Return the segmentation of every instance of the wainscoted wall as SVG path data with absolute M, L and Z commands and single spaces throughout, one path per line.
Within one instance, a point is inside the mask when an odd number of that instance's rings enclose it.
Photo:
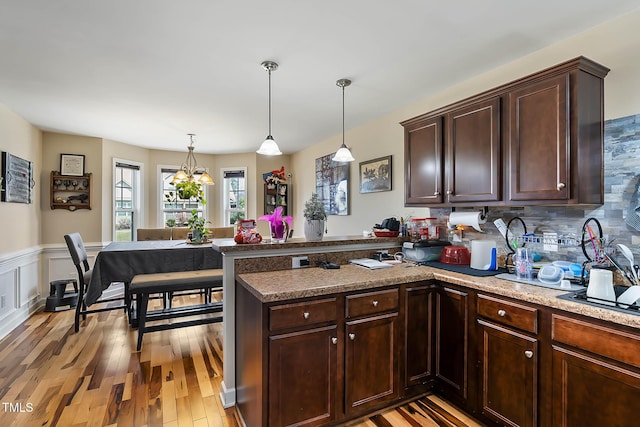
M 574 235 L 579 238 L 585 218 L 594 217 L 602 224 L 604 236 L 608 242 L 625 244 L 633 251 L 636 259 L 640 259 L 640 231 L 626 224 L 625 220 L 629 212 L 629 207 L 640 178 L 640 114 L 631 116 L 605 121 L 604 153 L 605 157 L 604 174 L 604 202 L 603 206 L 577 207 L 532 207 L 490 208 L 487 223 L 482 226 L 484 233 L 466 230 L 463 243 L 468 246 L 471 239 L 495 239 L 500 247 L 504 247 L 504 240 L 493 224 L 494 219 L 502 218 L 506 223 L 515 216 L 521 217 L 527 225 L 527 231 L 539 234 L 546 232 L 557 232 L 559 236 Z M 545 258 L 583 262 L 585 258 L 580 247 L 564 247 L 555 252 L 539 251 Z M 442 209 L 431 209 L 431 215 L 445 222 L 450 210 Z
M 49 282 L 59 279 L 77 278 L 76 271 L 66 246 L 54 245 L 31 247 L 25 250 L 5 255 L 0 258 L 0 320 L 0 339 L 4 337 L 23 322 L 32 314 L 38 310 L 43 309 L 46 299 L 49 294 Z M 103 247 L 103 243 L 90 243 L 85 245 L 90 265 L 92 265 L 97 254 Z M 121 287 L 113 285 L 105 294 L 105 298 L 121 290 Z

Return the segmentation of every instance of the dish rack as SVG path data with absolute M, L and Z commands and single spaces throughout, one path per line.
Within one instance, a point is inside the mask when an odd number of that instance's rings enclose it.
M 579 247 L 581 244 L 581 240 L 574 234 L 565 235 L 547 236 L 536 234 L 523 234 L 511 238 L 512 242 L 515 241 L 519 247 L 527 245 L 536 247 L 548 245 L 556 245 L 559 247 Z

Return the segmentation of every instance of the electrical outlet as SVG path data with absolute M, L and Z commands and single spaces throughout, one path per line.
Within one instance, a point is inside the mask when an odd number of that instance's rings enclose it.
M 304 268 L 309 266 L 309 261 L 307 256 L 302 256 L 300 257 L 292 257 L 292 269 Z

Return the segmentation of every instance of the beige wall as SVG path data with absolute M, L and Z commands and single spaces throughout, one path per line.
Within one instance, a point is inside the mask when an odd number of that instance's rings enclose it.
M 328 223 L 329 235 L 356 234 L 389 216 L 424 216 L 428 214 L 428 209 L 404 208 L 403 129 L 399 122 L 511 81 L 581 55 L 583 55 L 612 69 L 605 81 L 605 118 L 615 118 L 640 113 L 640 56 L 636 54 L 640 49 L 640 10 L 602 25 L 440 92 L 351 130 L 346 133 L 346 143 L 351 147 L 356 161 L 350 164 L 350 198 L 351 214 L 347 216 L 330 216 Z M 314 187 L 314 163 L 315 158 L 334 152 L 341 142 L 338 135 L 292 155 L 292 171 L 296 177 L 295 196 L 295 222 L 301 223 L 303 206 Z M 358 162 L 383 156 L 393 154 L 392 167 L 392 192 L 358 194 Z M 358 81 L 354 80 L 351 90 L 358 91 Z
M 33 191 L 33 200 L 31 204 L 0 202 L 0 227 L 2 238 L 2 245 L 0 245 L 0 256 L 35 246 L 41 242 L 41 217 L 40 208 L 41 200 L 39 196 L 43 188 L 49 189 L 48 180 L 44 188 L 41 177 L 42 165 L 41 147 L 42 143 L 42 133 L 19 116 L 4 106 L 0 104 L 0 150 L 32 162 L 35 184 Z
M 102 140 L 98 138 L 47 132 L 43 132 L 42 157 L 41 190 L 39 194 L 42 206 L 42 243 L 46 244 L 59 243 L 64 243 L 63 235 L 73 232 L 80 232 L 85 242 L 102 242 L 101 225 L 103 202 L 101 196 L 101 189 L 103 177 L 102 154 Z M 84 171 L 92 174 L 91 210 L 79 209 L 75 211 L 69 211 L 65 209 L 50 209 L 49 200 L 50 194 L 49 187 L 51 171 L 60 171 L 60 157 L 61 153 L 74 154 L 81 154 L 85 156 Z

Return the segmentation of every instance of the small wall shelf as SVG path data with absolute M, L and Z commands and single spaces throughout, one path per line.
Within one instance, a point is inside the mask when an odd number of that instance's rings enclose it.
M 57 171 L 52 171 L 50 178 L 50 205 L 51 209 L 64 209 L 72 211 L 79 209 L 91 209 L 91 199 L 92 177 L 91 172 L 82 176 L 68 176 L 62 175 Z

